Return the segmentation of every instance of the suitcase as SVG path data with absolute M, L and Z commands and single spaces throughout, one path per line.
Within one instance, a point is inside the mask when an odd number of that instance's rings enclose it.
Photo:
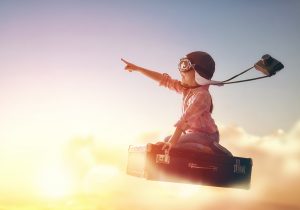
M 206 154 L 201 152 L 178 148 L 172 148 L 169 154 L 166 154 L 162 149 L 162 145 L 154 144 L 149 144 L 141 146 L 129 146 L 128 153 L 127 174 L 138 177 L 142 177 L 150 180 L 174 182 L 197 184 L 220 187 L 226 187 L 248 189 L 250 188 L 252 165 L 252 158 L 247 158 L 230 156 Z

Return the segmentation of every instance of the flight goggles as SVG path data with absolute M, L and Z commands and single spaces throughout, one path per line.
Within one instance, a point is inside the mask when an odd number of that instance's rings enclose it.
M 195 70 L 195 80 L 198 85 L 220 85 L 223 83 L 219 81 L 217 81 L 209 80 L 201 76 L 195 69 L 195 64 L 192 64 L 190 60 L 188 58 L 184 57 L 185 58 L 180 59 L 180 61 L 178 65 L 178 68 L 180 72 L 187 72 L 191 70 Z
M 193 69 L 194 71 L 194 67 L 195 65 L 191 63 L 191 62 L 188 58 L 184 57 L 185 58 L 181 58 L 178 65 L 178 68 L 180 72 L 185 72 L 189 71 Z

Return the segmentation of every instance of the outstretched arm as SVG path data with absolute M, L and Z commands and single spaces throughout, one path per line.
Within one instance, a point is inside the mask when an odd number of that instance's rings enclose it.
M 155 81 L 160 82 L 162 80 L 163 76 L 163 74 L 158 72 L 143 68 L 143 67 L 138 66 L 123 59 L 120 59 L 126 64 L 125 69 L 126 70 L 130 72 L 135 71 L 139 72 L 151 79 Z

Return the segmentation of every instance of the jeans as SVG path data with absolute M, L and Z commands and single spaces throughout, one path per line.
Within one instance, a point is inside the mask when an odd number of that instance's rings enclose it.
M 220 153 L 220 149 L 216 147 L 215 148 L 215 143 L 219 143 L 219 133 L 218 131 L 212 134 L 211 134 L 200 132 L 196 132 L 188 133 L 181 135 L 181 136 L 178 141 L 174 147 L 179 148 L 183 148 L 195 150 L 203 149 L 203 146 L 209 147 L 212 151 L 212 152 L 217 154 Z M 169 140 L 171 136 L 167 136 L 164 140 L 166 142 Z

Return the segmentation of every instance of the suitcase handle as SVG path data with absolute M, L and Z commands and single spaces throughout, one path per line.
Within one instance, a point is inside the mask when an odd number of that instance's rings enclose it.
M 219 169 L 217 167 L 213 166 L 200 166 L 194 163 L 189 163 L 188 166 L 189 168 L 196 169 L 200 169 L 211 170 L 216 171 Z

